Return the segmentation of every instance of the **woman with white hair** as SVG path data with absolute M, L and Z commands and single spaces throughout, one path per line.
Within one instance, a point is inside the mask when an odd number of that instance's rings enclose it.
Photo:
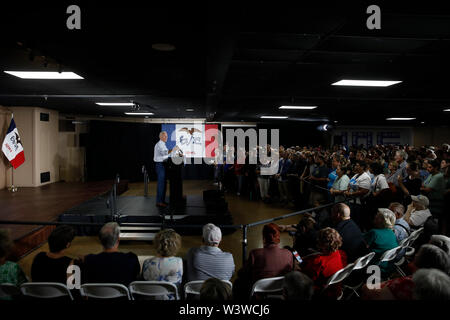
M 394 231 L 393 231 L 396 219 L 395 214 L 390 210 L 386 208 L 379 208 L 374 220 L 375 228 L 372 229 L 363 236 L 369 250 L 376 253 L 375 259 L 379 258 L 384 252 L 398 246 L 397 238 L 396 237 Z

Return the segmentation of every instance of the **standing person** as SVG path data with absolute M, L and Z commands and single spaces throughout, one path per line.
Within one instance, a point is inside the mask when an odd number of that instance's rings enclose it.
M 424 182 L 421 188 L 421 192 L 426 195 L 430 203 L 429 208 L 433 216 L 437 217 L 439 220 L 440 225 L 442 218 L 441 216 L 443 212 L 444 200 L 445 180 L 443 175 L 440 171 L 440 161 L 434 160 L 429 162 L 427 170 L 430 174 Z
M 406 170 L 408 175 L 405 180 L 400 177 L 402 176 L 398 176 L 398 181 L 399 187 L 403 194 L 403 204 L 406 206 L 410 204 L 412 200 L 411 199 L 411 195 L 420 195 L 420 189 L 422 185 L 422 180 L 420 177 L 419 169 L 417 163 L 412 162 L 407 164 Z
M 371 217 L 367 214 L 363 217 L 362 207 L 364 199 L 368 196 L 371 188 L 371 180 L 369 176 L 366 171 L 367 163 L 364 161 L 357 160 L 354 167 L 354 172 L 356 173 L 350 180 L 348 190 L 343 194 L 348 198 L 352 199 L 350 203 L 354 221 L 363 229 L 368 229 L 368 225 Z
M 331 195 L 334 196 L 335 202 L 345 201 L 344 192 L 347 190 L 350 179 L 349 178 L 346 174 L 347 168 L 343 167 L 343 165 L 338 165 L 336 171 L 337 177 L 334 182 L 330 190 Z
M 403 150 L 397 150 L 394 157 L 395 162 L 398 164 L 398 169 L 389 177 L 388 182 L 392 182 L 397 188 L 398 184 L 398 177 L 400 174 L 402 178 L 406 178 L 408 174 L 407 174 L 406 170 L 408 154 Z
M 168 135 L 166 131 L 162 131 L 159 135 L 160 140 L 155 144 L 154 151 L 154 159 L 157 177 L 157 191 L 156 206 L 161 207 L 167 207 L 167 203 L 165 202 L 166 186 L 166 172 L 164 164 L 168 159 L 172 151 L 179 149 L 177 146 L 172 150 L 168 150 L 166 146 Z

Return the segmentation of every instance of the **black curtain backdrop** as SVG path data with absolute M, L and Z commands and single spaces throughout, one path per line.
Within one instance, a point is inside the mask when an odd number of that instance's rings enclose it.
M 143 181 L 142 166 L 145 165 L 151 180 L 156 180 L 155 166 L 153 160 L 154 145 L 158 142 L 162 124 L 137 123 L 96 121 L 91 121 L 89 133 L 86 142 L 86 161 L 88 181 L 95 181 L 113 179 L 117 173 L 121 178 L 133 182 Z M 205 164 L 191 164 L 183 167 L 183 179 L 212 179 L 213 175 L 213 167 Z

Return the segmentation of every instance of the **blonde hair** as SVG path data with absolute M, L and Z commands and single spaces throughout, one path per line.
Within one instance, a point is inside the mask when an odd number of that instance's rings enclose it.
M 159 232 L 155 237 L 154 242 L 157 253 L 164 257 L 168 257 L 173 256 L 177 253 L 181 246 L 181 236 L 172 229 L 164 229 Z
M 378 210 L 377 215 L 382 216 L 383 220 L 382 221 L 383 225 L 380 227 L 385 228 L 393 229 L 395 224 L 396 218 L 394 213 L 390 210 L 386 208 L 378 208 Z

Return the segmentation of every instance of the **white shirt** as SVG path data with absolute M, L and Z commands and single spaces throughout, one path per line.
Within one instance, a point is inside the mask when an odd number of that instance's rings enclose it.
M 168 159 L 169 155 L 168 150 L 164 141 L 160 140 L 159 142 L 155 144 L 154 151 L 154 162 L 162 162 Z
M 410 219 L 411 224 L 415 226 L 415 227 L 419 227 L 423 225 L 428 218 L 432 215 L 429 209 L 424 209 L 426 210 L 421 210 L 417 211 L 415 210 L 411 212 Z
M 372 192 L 378 192 L 384 189 L 388 189 L 389 187 L 385 176 L 383 175 L 385 174 L 381 174 L 374 178 L 372 185 L 371 183 L 371 186 Z
M 369 175 L 365 172 L 360 175 L 354 175 L 350 181 L 349 183 L 350 189 L 354 192 L 355 192 L 362 188 L 362 189 L 366 189 L 370 191 L 371 187 L 371 179 Z M 356 204 L 361 204 L 361 197 L 356 197 L 355 200 Z M 364 198 L 370 194 L 366 193 L 362 198 Z

